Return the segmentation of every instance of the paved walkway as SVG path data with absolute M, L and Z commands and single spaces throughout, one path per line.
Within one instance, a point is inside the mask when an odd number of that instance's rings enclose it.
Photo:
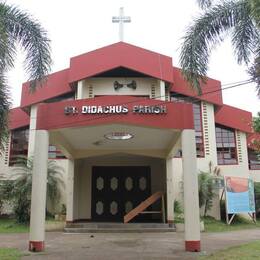
M 84 259 L 99 260 L 119 260 L 132 259 L 139 260 L 143 259 L 147 260 L 172 259 L 196 259 L 198 255 L 203 255 L 232 246 L 241 244 L 256 240 L 260 240 L 260 229 L 247 230 L 217 233 L 202 233 L 202 253 L 186 253 L 183 249 L 183 233 L 135 233 L 113 234 L 66 234 L 59 232 L 51 232 L 47 233 L 46 242 L 46 251 L 42 253 L 28 253 L 27 248 L 28 234 L 0 234 L 0 247 L 14 247 L 24 251 L 27 255 L 22 258 L 24 260 L 36 260 L 40 259 L 63 260 L 67 259 L 78 260 Z

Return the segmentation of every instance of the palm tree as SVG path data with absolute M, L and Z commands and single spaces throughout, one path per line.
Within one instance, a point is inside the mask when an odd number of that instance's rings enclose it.
M 234 0 L 218 1 L 218 3 L 213 6 L 214 0 L 197 0 L 200 7 L 204 9 L 204 13 L 197 18 L 188 28 L 183 39 L 183 43 L 180 56 L 180 62 L 184 77 L 198 93 L 201 93 L 201 82 L 205 82 L 208 68 L 209 58 L 212 49 L 217 45 L 223 41 L 226 35 L 223 33 L 231 33 L 232 44 L 238 64 L 244 63 L 249 66 L 250 81 L 253 81 L 257 83 L 258 96 L 260 97 L 260 38 L 259 34 L 260 24 L 260 0 Z
M 17 46 L 21 46 L 25 51 L 26 55 L 25 60 L 25 69 L 29 76 L 31 90 L 35 90 L 37 83 L 41 83 L 49 72 L 51 63 L 50 48 L 50 42 L 45 31 L 41 26 L 39 22 L 34 19 L 27 13 L 14 6 L 1 2 L 0 3 L 0 151 L 4 149 L 4 144 L 8 135 L 8 113 L 10 106 L 10 98 L 5 74 L 14 66 L 14 61 L 16 54 Z
M 0 183 L 0 195 L 2 194 L 5 201 L 9 201 L 13 206 L 15 215 L 17 222 L 21 223 L 29 221 L 30 213 L 30 205 L 32 185 L 33 158 L 28 158 L 20 156 L 18 157 L 13 169 L 13 173 L 8 180 L 2 180 Z M 64 190 L 65 186 L 62 176 L 63 168 L 58 165 L 55 160 L 48 160 L 47 177 L 47 190 L 46 194 L 48 202 L 54 204 L 59 200 L 61 195 L 61 191 Z

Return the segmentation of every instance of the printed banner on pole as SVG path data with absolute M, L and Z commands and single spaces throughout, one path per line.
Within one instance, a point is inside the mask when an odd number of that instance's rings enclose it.
M 248 178 L 225 176 L 225 185 L 227 213 L 229 214 L 244 213 L 254 213 L 255 211 L 254 187 L 254 183 L 252 179 Z

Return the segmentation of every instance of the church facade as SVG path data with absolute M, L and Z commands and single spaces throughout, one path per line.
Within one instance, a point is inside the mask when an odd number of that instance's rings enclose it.
M 232 176 L 251 177 L 258 181 L 260 174 L 260 167 L 253 154 L 248 152 L 247 137 L 251 132 L 252 113 L 224 104 L 222 100 L 221 82 L 209 78 L 202 88 L 202 95 L 197 95 L 189 86 L 182 76 L 180 69 L 172 66 L 172 61 L 170 57 L 134 46 L 123 42 L 119 42 L 94 51 L 71 58 L 69 68 L 50 74 L 46 82 L 33 95 L 29 91 L 29 82 L 23 84 L 20 107 L 12 109 L 10 116 L 10 139 L 0 163 L 0 174 L 7 178 L 15 164 L 15 156 L 20 155 L 33 156 L 34 160 L 30 239 L 30 249 L 39 251 L 44 248 L 44 219 L 46 199 L 46 182 L 47 160 L 56 160 L 64 169 L 64 180 L 67 187 L 60 204 L 66 204 L 67 212 L 66 218 L 67 224 L 78 221 L 97 222 L 159 222 L 174 223 L 174 201 L 178 201 L 185 209 L 185 232 L 186 250 L 198 251 L 200 247 L 198 193 L 197 174 L 201 171 L 207 172 L 217 167 L 222 176 Z M 217 197 L 210 214 L 220 219 L 219 197 Z M 151 210 L 151 214 L 140 214 L 142 212 Z

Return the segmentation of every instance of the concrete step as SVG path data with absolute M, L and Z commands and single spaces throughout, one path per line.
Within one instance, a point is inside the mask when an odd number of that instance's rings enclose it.
M 146 232 L 173 232 L 175 231 L 175 227 L 170 227 L 169 224 L 159 223 L 130 223 L 126 224 L 122 223 L 71 223 L 66 225 L 64 232 L 69 233 L 120 233 L 135 232 L 139 233 Z
M 66 224 L 66 227 L 69 228 L 131 228 L 168 228 L 169 226 L 169 224 L 159 223 L 130 223 L 126 224 L 122 223 L 69 223 L 71 224 Z
M 144 229 L 136 228 L 127 229 L 119 228 L 64 228 L 64 232 L 67 233 L 157 233 L 170 232 L 174 232 L 177 230 L 174 228 L 142 228 Z

